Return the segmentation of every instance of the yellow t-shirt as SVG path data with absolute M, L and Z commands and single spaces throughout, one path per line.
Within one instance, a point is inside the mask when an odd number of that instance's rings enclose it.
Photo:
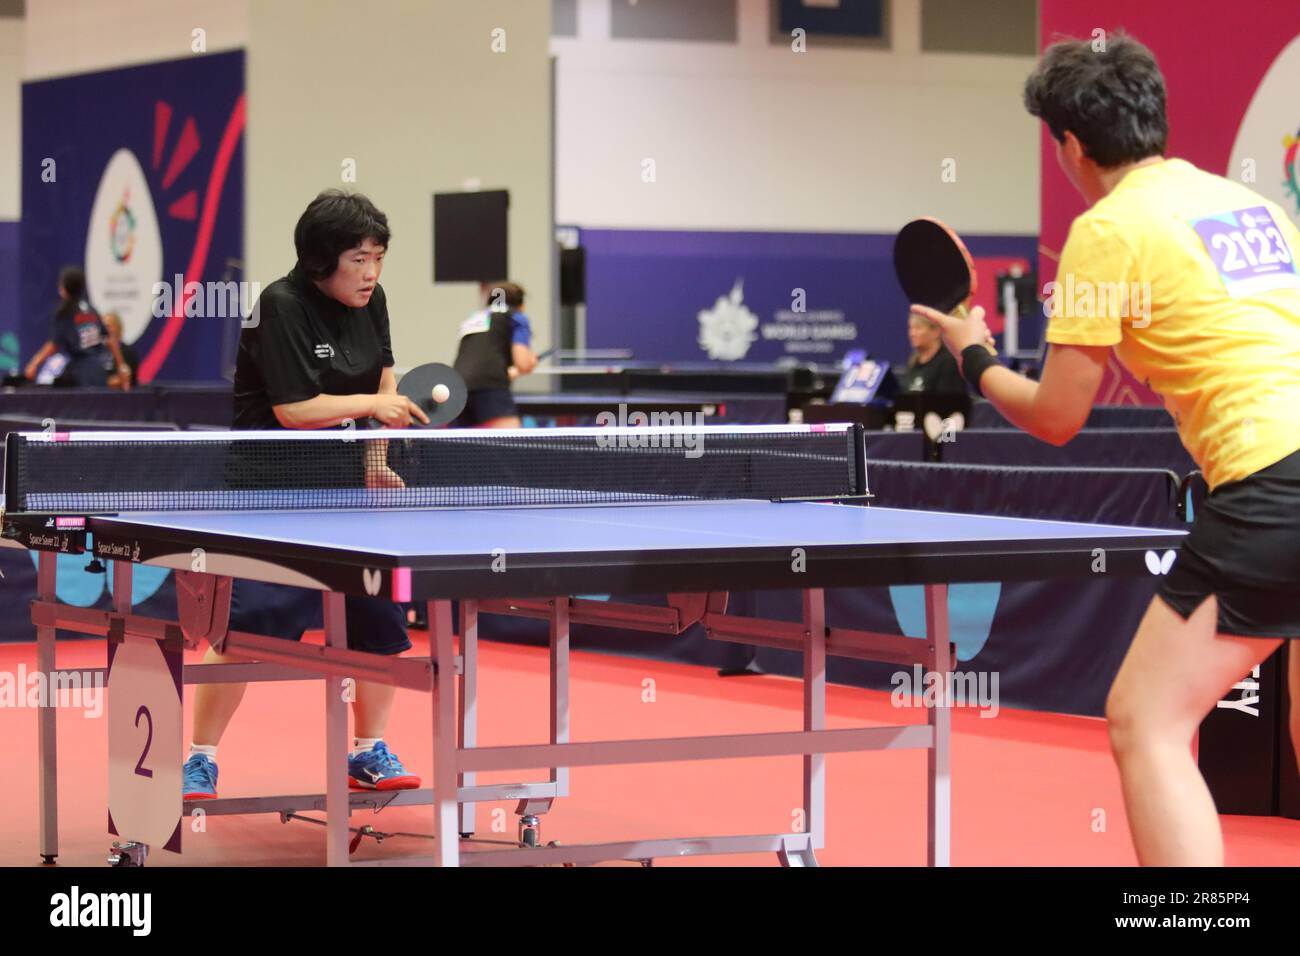
M 1246 477 L 1300 449 L 1300 262 L 1300 232 L 1282 209 L 1242 185 L 1205 172 L 1182 160 L 1167 160 L 1130 171 L 1110 193 L 1072 223 L 1054 284 L 1048 284 L 1048 343 L 1115 347 L 1122 364 L 1163 398 L 1184 443 L 1212 488 Z

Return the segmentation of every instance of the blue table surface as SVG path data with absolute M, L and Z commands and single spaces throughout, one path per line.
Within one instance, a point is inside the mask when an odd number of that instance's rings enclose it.
M 926 548 L 986 543 L 1005 551 L 1041 551 L 1054 543 L 1086 541 L 1119 545 L 1135 539 L 1167 539 L 1172 546 L 1185 534 L 1181 531 L 802 502 L 721 501 L 668 504 L 400 511 L 216 512 L 141 512 L 93 519 L 92 527 L 147 537 L 150 528 L 193 536 L 197 545 L 212 535 L 244 542 L 259 542 L 405 558 L 425 556 L 438 557 L 487 553 L 499 548 L 510 554 L 620 553 L 669 550 L 714 551 L 743 548 L 861 546 Z

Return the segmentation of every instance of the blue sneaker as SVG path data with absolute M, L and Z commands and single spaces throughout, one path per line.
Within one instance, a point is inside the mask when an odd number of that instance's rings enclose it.
M 418 788 L 421 782 L 419 777 L 408 773 L 398 757 L 388 749 L 384 741 L 380 740 L 371 749 L 348 757 L 349 788 L 381 791 Z
M 194 754 L 183 764 L 183 800 L 192 800 L 215 799 L 217 795 L 218 768 L 216 763 L 204 754 Z

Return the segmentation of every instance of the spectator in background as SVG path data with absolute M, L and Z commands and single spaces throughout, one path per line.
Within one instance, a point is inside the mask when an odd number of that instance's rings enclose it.
M 109 387 L 126 391 L 138 384 L 139 356 L 132 346 L 122 341 L 122 325 L 120 317 L 117 313 L 109 312 L 101 318 L 107 333 L 107 341 L 110 347 L 116 343 L 118 353 L 127 367 L 125 371 L 116 371 L 109 375 L 107 383 Z
M 518 428 L 521 424 L 510 389 L 511 383 L 521 375 L 530 373 L 538 362 L 531 348 L 531 328 L 528 317 L 523 311 L 525 290 L 514 282 L 502 282 L 491 285 L 487 297 L 487 308 L 473 314 L 461 324 L 459 345 L 454 367 L 465 381 L 468 393 L 466 408 L 455 424 L 461 427 L 476 426 L 502 428 Z
M 26 366 L 25 376 L 34 380 L 44 363 L 58 352 L 67 357 L 67 364 L 58 383 L 77 386 L 105 386 L 111 373 L 115 370 L 120 374 L 129 370 L 116 344 L 109 341 L 101 318 L 86 299 L 85 275 L 78 267 L 66 266 L 60 272 L 58 287 L 60 302 L 52 317 L 50 337 Z
M 909 359 L 904 379 L 904 390 L 908 392 L 955 394 L 967 394 L 967 389 L 956 360 L 943 345 L 941 328 L 925 317 L 912 312 L 909 318 L 908 335 L 913 351 Z

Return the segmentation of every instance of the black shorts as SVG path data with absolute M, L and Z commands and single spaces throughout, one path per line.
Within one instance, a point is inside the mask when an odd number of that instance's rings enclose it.
M 1218 600 L 1218 633 L 1251 637 L 1300 638 L 1300 451 L 1284 459 L 1241 480 L 1222 485 L 1203 501 L 1169 575 L 1164 578 L 1156 593 L 1185 619 L 1212 593 Z
M 498 418 L 517 416 L 518 412 L 510 389 L 481 389 L 469 391 L 465 408 L 455 423 L 460 427 L 469 427 L 482 424 Z
M 92 352 L 70 361 L 54 384 L 67 387 L 103 387 L 107 385 L 108 378 L 114 368 L 111 355 L 106 350 L 102 352 Z
M 300 640 L 304 631 L 323 628 L 323 592 L 312 589 L 237 579 L 233 581 L 229 629 L 291 640 Z M 384 655 L 397 655 L 412 647 L 406 631 L 405 613 L 400 604 L 381 598 L 346 596 L 345 603 L 347 645 L 350 649 Z

